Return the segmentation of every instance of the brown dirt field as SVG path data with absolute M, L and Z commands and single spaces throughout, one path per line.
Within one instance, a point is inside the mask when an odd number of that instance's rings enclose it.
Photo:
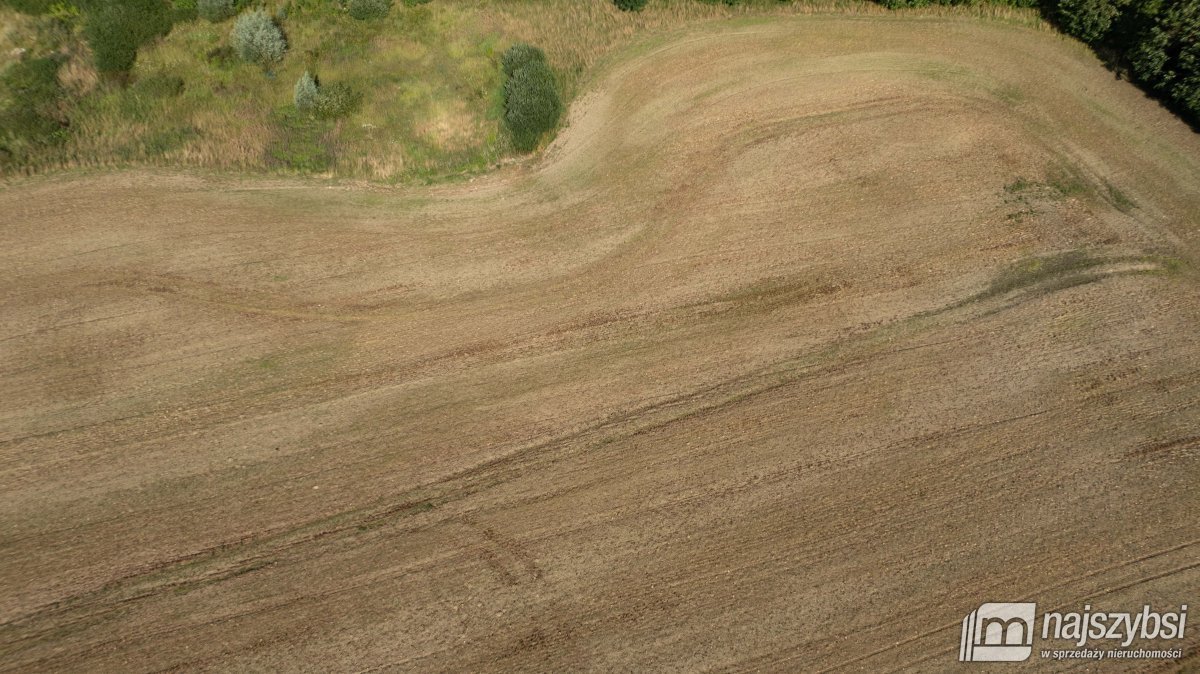
M 960 620 L 983 601 L 1037 601 L 1044 611 L 1200 604 L 1200 284 L 1200 138 L 1073 43 L 1049 34 L 981 20 L 824 17 L 713 25 L 643 43 L 602 72 L 545 158 L 465 184 L 399 190 L 161 172 L 71 174 L 33 179 L 0 190 L 0 373 L 0 670 L 477 671 L 940 670 L 956 665 Z M 1194 660 L 1200 632 L 1190 628 L 1180 646 Z

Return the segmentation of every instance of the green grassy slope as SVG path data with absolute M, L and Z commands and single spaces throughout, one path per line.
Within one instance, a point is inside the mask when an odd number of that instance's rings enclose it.
M 399 182 L 426 181 L 483 171 L 516 154 L 499 121 L 502 111 L 499 56 L 512 42 L 525 41 L 545 48 L 567 102 L 577 95 L 584 80 L 607 55 L 645 32 L 666 32 L 701 21 L 730 17 L 841 11 L 882 14 L 887 10 L 863 0 L 822 0 L 782 3 L 777 0 L 751 0 L 735 7 L 692 0 L 657 0 L 637 14 L 617 11 L 609 0 L 436 0 L 422 4 L 397 3 L 386 19 L 355 21 L 335 1 L 293 0 L 264 3 L 278 17 L 290 45 L 284 60 L 270 72 L 238 60 L 228 47 L 233 20 L 213 24 L 201 19 L 177 22 L 168 36 L 142 48 L 127 87 L 101 82 L 94 72 L 77 24 L 0 9 L 0 69 L 10 68 L 25 48 L 24 58 L 63 54 L 58 76 L 66 92 L 59 114 L 68 123 L 63 140 L 10 159 L 2 170 L 8 174 L 64 168 L 160 164 L 242 171 L 300 173 Z M 346 119 L 320 120 L 297 113 L 292 104 L 293 84 L 306 69 L 314 71 L 324 84 L 343 83 L 362 95 L 362 105 Z M 928 8 L 923 13 L 982 13 L 1040 26 L 1034 11 L 985 6 L 973 8 Z

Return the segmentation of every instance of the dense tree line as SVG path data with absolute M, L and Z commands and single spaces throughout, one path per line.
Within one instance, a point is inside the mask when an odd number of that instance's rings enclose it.
M 1000 4 L 1040 8 L 1045 16 L 1066 32 L 1089 44 L 1119 71 L 1126 73 L 1146 90 L 1157 96 L 1192 124 L 1200 123 L 1200 0 L 992 0 Z M 973 4 L 979 0 L 876 0 L 882 4 L 892 8 L 943 4 Z

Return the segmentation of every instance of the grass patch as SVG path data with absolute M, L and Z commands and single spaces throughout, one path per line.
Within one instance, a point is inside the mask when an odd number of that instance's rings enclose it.
M 1128 213 L 1136 208 L 1136 202 L 1107 181 L 1103 181 L 1103 188 L 1089 181 L 1080 169 L 1062 161 L 1049 166 L 1042 181 L 1031 180 L 1021 176 L 1003 186 L 1004 202 L 1016 208 L 1006 216 L 1009 220 L 1020 221 L 1029 216 L 1036 216 L 1047 203 L 1072 198 L 1088 197 L 1102 199 L 1123 213 Z
M 1066 164 L 1060 164 L 1050 170 L 1046 184 L 1060 196 L 1065 198 L 1083 195 L 1087 192 L 1087 183 L 1079 170 Z
M 277 109 L 274 119 L 275 135 L 266 148 L 266 161 L 268 166 L 293 172 L 318 173 L 330 170 L 334 165 L 336 157 L 332 138 L 334 122 L 301 112 L 289 107 Z
M 1104 183 L 1107 196 L 1109 202 L 1122 213 L 1129 213 L 1137 207 L 1136 203 L 1127 195 L 1122 191 L 1114 186 L 1106 180 Z
M 761 280 L 726 295 L 715 298 L 705 304 L 711 304 L 721 307 L 722 311 L 745 314 L 768 313 L 780 308 L 808 302 L 821 297 L 834 294 L 848 287 L 847 282 L 818 277 L 774 277 Z
M 1038 257 L 1022 260 L 1000 273 L 986 289 L 972 298 L 973 301 L 983 300 L 1005 294 L 1021 288 L 1029 287 L 1054 277 L 1084 270 L 1106 263 L 1107 260 L 1092 257 L 1084 251 L 1069 251 L 1045 257 Z
M 1038 294 L 1046 294 L 1094 282 L 1115 275 L 1144 274 L 1160 274 L 1175 276 L 1186 270 L 1186 264 L 1180 258 L 1158 255 L 1134 255 L 1107 257 L 1097 256 L 1082 250 L 1074 250 L 1050 255 L 1027 258 L 1016 263 L 999 273 L 986 289 L 947 308 L 951 309 L 1009 294 L 1014 291 L 1036 287 Z M 1107 272 L 1099 271 L 1099 267 L 1122 264 L 1129 265 L 1128 269 L 1111 270 Z
M 1011 183 L 1004 186 L 1004 191 L 1009 194 L 1022 194 L 1034 188 L 1036 184 L 1021 177 L 1019 177 Z
M 281 363 L 277 356 L 268 356 L 254 361 L 255 365 L 260 369 L 271 372 L 278 371 L 281 367 Z

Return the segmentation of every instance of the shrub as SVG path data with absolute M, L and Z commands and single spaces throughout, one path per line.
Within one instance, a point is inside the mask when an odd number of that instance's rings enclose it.
M 237 12 L 237 7 L 234 0 L 197 0 L 196 7 L 197 12 L 200 17 L 214 23 L 221 22 L 233 17 Z
M 87 20 L 84 27 L 84 35 L 92 50 L 96 68 L 104 74 L 124 73 L 130 71 L 135 61 L 139 43 L 126 25 L 136 17 L 119 5 L 111 5 L 92 14 Z
M 293 91 L 293 101 L 297 111 L 310 113 L 317 118 L 326 119 L 335 119 L 347 116 L 358 108 L 361 102 L 362 96 L 344 83 L 336 83 L 325 87 L 309 71 L 305 71 L 297 81 Z
M 259 64 L 265 69 L 281 60 L 287 48 L 287 44 L 282 32 L 266 12 L 261 9 L 241 14 L 235 22 L 231 36 L 231 43 L 240 58 L 247 62 Z
M 4 71 L 0 79 L 0 85 L 9 94 L 10 104 L 0 111 L 0 145 L 8 155 L 20 155 L 24 148 L 56 144 L 65 136 L 66 122 L 61 110 L 64 92 L 56 76 L 61 62 L 50 58 L 36 58 L 16 62 Z
M 1089 43 L 1095 43 L 1101 40 L 1109 31 L 1114 21 L 1120 14 L 1122 5 L 1127 4 L 1126 0 L 1061 0 L 1057 9 L 1057 18 L 1066 31 Z
M 294 88 L 294 104 L 298 111 L 312 111 L 316 106 L 319 99 L 319 92 L 317 83 L 314 77 L 306 70 L 297 81 Z
M 335 83 L 327 87 L 321 87 L 313 110 L 318 118 L 333 119 L 344 117 L 356 110 L 361 102 L 362 96 L 343 83 Z
M 208 63 L 216 68 L 225 69 L 231 68 L 237 62 L 237 55 L 233 48 L 228 46 L 217 46 L 205 53 L 205 58 Z
M 158 0 L 128 0 L 118 3 L 102 3 L 88 13 L 84 23 L 84 36 L 91 48 L 97 70 L 105 76 L 124 75 L 132 69 L 139 47 L 154 38 L 170 31 L 171 19 L 165 3 Z
M 198 17 L 197 6 L 197 0 L 168 0 L 170 18 L 172 23 L 183 23 L 192 21 Z
M 535 148 L 542 134 L 554 128 L 557 124 L 562 112 L 562 105 L 553 73 L 543 60 L 534 59 L 517 68 L 504 85 L 505 109 L 504 120 L 512 135 L 515 145 L 519 150 L 528 151 Z
M 351 17 L 360 20 L 369 20 L 383 18 L 389 13 L 392 4 L 391 0 L 350 0 L 348 9 Z
M 645 7 L 647 0 L 613 0 L 615 6 L 624 11 L 639 11 Z
M 171 98 L 179 95 L 184 91 L 185 83 L 181 76 L 160 73 L 141 78 L 130 88 L 135 94 L 149 98 L 162 99 Z
M 522 66 L 535 61 L 545 64 L 546 59 L 544 53 L 541 49 L 527 44 L 517 43 L 508 48 L 502 56 L 501 62 L 503 71 L 506 76 L 511 77 Z

